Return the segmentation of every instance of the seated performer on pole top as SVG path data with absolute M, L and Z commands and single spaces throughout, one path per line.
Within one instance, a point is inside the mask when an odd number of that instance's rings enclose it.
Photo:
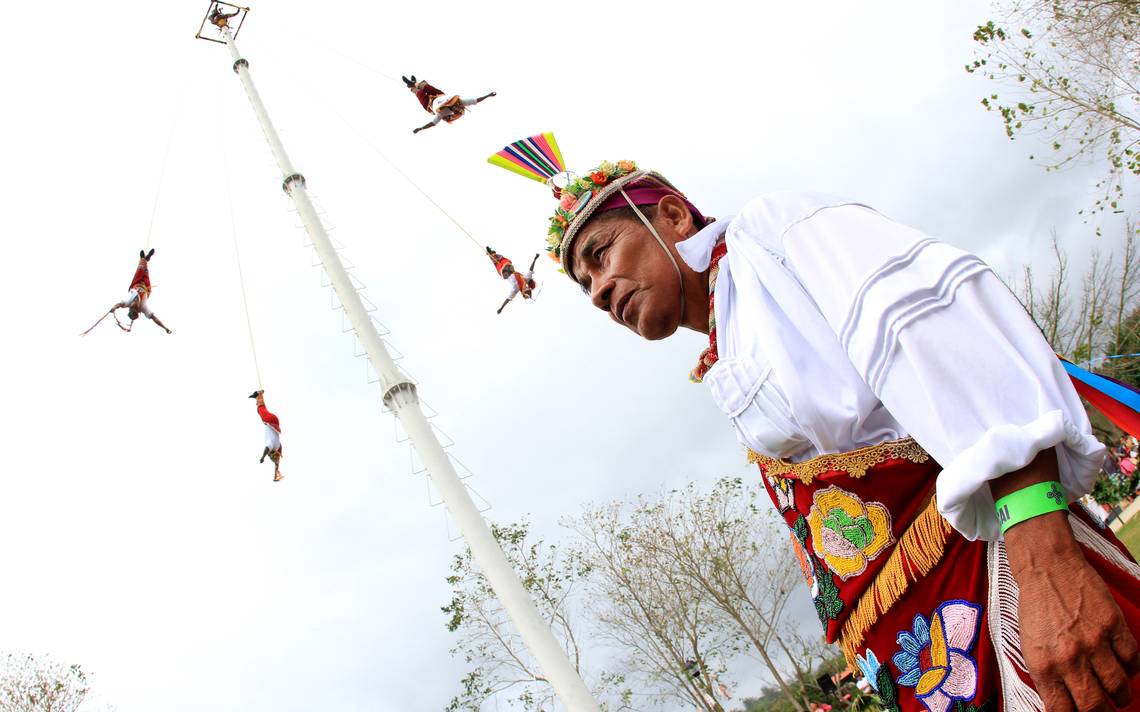
M 220 29 L 227 28 L 229 20 L 239 14 L 241 10 L 237 9 L 230 13 L 225 13 L 220 4 L 215 4 L 209 16 L 209 21 Z
M 140 259 L 132 280 L 130 289 L 126 298 L 114 305 L 108 313 L 114 314 L 117 309 L 127 308 L 129 317 L 132 322 L 137 319 L 140 313 L 165 330 L 168 334 L 172 333 L 154 313 L 149 309 L 149 297 L 152 289 L 149 274 L 148 266 L 149 260 L 154 254 L 154 248 L 147 252 L 140 250 Z
M 257 390 L 248 397 L 255 400 L 258 414 L 265 426 L 265 446 L 259 462 L 263 463 L 265 458 L 269 457 L 275 466 L 273 482 L 279 481 L 284 478 L 279 469 L 280 461 L 282 454 L 282 446 L 280 437 L 281 429 L 278 417 L 266 408 L 263 395 L 265 390 Z
M 424 110 L 434 115 L 433 119 L 423 126 L 414 129 L 413 134 L 432 127 L 442 121 L 451 123 L 463 116 L 467 108 L 483 101 L 488 98 L 496 96 L 495 91 L 473 99 L 465 99 L 457 95 L 447 96 L 442 91 L 422 80 L 417 81 L 416 76 L 402 77 L 406 85 L 419 101 Z
M 534 276 L 534 268 L 540 254 L 536 254 L 525 276 L 521 274 L 515 269 L 511 260 L 502 256 L 488 246 L 486 250 L 488 255 L 501 277 L 509 282 L 509 295 L 495 313 L 500 314 L 505 307 L 513 298 L 521 293 L 524 299 L 532 299 L 534 289 L 538 286 Z
M 712 221 L 663 176 L 624 161 L 602 164 L 568 185 L 547 229 L 547 250 L 607 317 L 647 340 L 667 339 L 682 326 L 709 336 L 690 378 L 705 383 L 759 470 L 758 477 L 784 522 L 825 634 L 866 677 L 890 712 L 1023 712 L 1128 709 L 1140 704 L 1140 568 L 1119 541 L 1075 502 L 1095 483 L 1105 453 L 1066 371 L 1025 311 L 990 268 L 976 256 L 885 217 L 864 204 L 820 194 L 790 191 L 761 195 L 728 217 Z M 552 371 L 572 377 L 606 367 L 602 362 L 576 369 L 552 364 Z M 595 393 L 598 408 L 621 394 Z M 559 429 L 573 443 L 572 422 Z

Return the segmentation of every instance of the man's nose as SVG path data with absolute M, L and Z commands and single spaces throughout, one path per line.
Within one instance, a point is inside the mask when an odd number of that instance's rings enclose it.
M 604 311 L 609 311 L 613 288 L 613 283 L 609 280 L 597 280 L 591 295 L 591 300 L 595 307 Z

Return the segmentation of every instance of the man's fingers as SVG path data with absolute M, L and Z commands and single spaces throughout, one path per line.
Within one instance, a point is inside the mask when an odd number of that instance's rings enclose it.
M 1043 709 L 1053 712 L 1075 712 L 1073 701 L 1065 685 L 1058 680 L 1052 678 L 1044 679 L 1034 676 L 1034 681 L 1043 704 Z
M 1105 649 L 1094 653 L 1091 659 L 1092 669 L 1105 692 L 1117 708 L 1127 709 L 1131 702 L 1132 697 L 1129 677 L 1125 672 L 1115 654 L 1110 650 Z
M 1133 677 L 1140 673 L 1140 651 L 1136 640 L 1128 628 L 1122 625 L 1116 629 L 1112 639 L 1112 648 L 1128 677 Z
M 1064 676 L 1064 683 L 1078 712 L 1110 712 L 1105 696 L 1105 692 L 1101 685 L 1100 681 L 1094 673 L 1089 662 L 1077 660 Z M 1047 710 L 1052 709 L 1046 705 Z

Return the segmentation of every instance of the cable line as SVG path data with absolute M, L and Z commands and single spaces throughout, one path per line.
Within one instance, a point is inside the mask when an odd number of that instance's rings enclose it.
M 226 141 L 222 139 L 222 153 L 225 176 L 226 191 L 231 227 L 231 233 L 238 273 L 251 351 L 259 390 L 263 390 L 263 387 L 257 355 L 240 253 L 232 194 L 230 171 Z M 219 90 L 219 126 L 219 130 L 216 135 L 222 136 L 224 104 L 224 100 Z
M 188 88 L 187 82 L 183 81 L 176 107 L 175 113 L 171 120 L 171 126 L 164 151 L 159 173 L 155 188 L 155 194 L 145 242 L 145 249 L 150 250 L 153 230 L 167 166 L 175 133 L 182 113 Z
M 414 188 L 445 217 L 463 233 L 482 252 L 486 251 L 484 244 L 477 239 L 455 218 L 414 180 L 383 152 L 379 147 L 354 125 L 321 94 L 294 74 L 289 77 L 301 84 L 309 92 L 322 97 L 321 104 L 333 114 L 365 143 L 386 163 L 400 176 Z

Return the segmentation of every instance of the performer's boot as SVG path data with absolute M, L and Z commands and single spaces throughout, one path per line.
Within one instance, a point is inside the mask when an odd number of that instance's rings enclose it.
M 259 464 L 264 462 L 264 459 L 268 456 L 270 451 L 268 447 L 269 446 L 266 446 L 259 460 Z

